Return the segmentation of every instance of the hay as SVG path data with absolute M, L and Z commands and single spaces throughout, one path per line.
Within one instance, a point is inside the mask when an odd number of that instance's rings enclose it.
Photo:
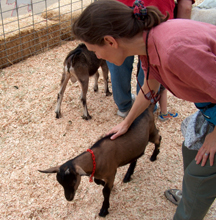
M 24 61 L 4 69 L 0 71 L 0 98 L 1 102 L 0 109 L 0 144 L 1 148 L 0 167 L 0 219 L 5 220 L 17 219 L 22 220 L 30 219 L 67 220 L 85 220 L 102 219 L 98 215 L 103 200 L 102 187 L 90 182 L 88 177 L 82 177 L 82 181 L 72 202 L 66 202 L 62 187 L 58 184 L 54 175 L 41 174 L 37 170 L 60 164 L 84 151 L 122 119 L 116 115 L 117 109 L 112 97 L 105 97 L 102 74 L 99 79 L 99 90 L 96 94 L 93 90 L 94 78 L 90 78 L 89 89 L 87 95 L 88 108 L 92 118 L 89 122 L 81 119 L 82 111 L 82 106 L 79 98 L 81 90 L 78 82 L 74 84 L 68 83 L 62 104 L 62 118 L 56 120 L 54 111 L 56 104 L 57 94 L 60 88 L 60 83 L 64 59 L 70 50 L 74 48 L 79 42 L 73 41 L 39 55 L 31 57 Z M 149 144 L 144 155 L 140 158 L 131 182 L 124 184 L 122 181 L 128 165 L 118 169 L 113 189 L 111 193 L 109 214 L 105 219 L 110 220 L 151 220 L 172 219 L 177 207 L 166 200 L 163 194 L 167 188 L 181 188 L 183 171 L 181 144 L 183 140 L 180 129 L 181 121 L 196 110 L 193 103 L 180 100 L 168 93 L 168 110 L 180 113 L 178 118 L 164 122 L 159 121 L 157 117 L 158 111 L 156 113 L 156 124 L 162 137 L 161 151 L 156 161 L 152 163 L 149 159 L 152 153 L 153 145 Z M 216 219 L 216 203 L 214 203 L 204 220 L 211 220 Z M 136 60 L 132 77 L 132 91 L 135 95 L 136 86 Z
M 48 48 L 52 48 L 60 44 L 61 39 L 60 38 L 60 30 L 59 32 L 60 26 L 56 22 L 43 19 L 41 16 L 27 17 L 24 15 L 17 20 L 17 18 L 8 18 L 3 21 L 4 26 L 0 25 L 0 56 L 1 58 L 0 63 L 0 67 L 2 68 L 18 62 L 27 58 L 39 52 L 43 51 Z

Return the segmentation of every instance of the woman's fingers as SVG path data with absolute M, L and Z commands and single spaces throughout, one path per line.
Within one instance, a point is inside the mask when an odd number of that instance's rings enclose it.
M 113 140 L 122 135 L 126 133 L 128 129 L 123 126 L 119 126 L 117 129 L 116 128 L 114 133 L 113 131 L 114 135 L 112 135 L 110 139 Z
M 209 159 L 210 161 L 210 166 L 213 166 L 214 162 L 214 159 L 216 151 L 216 126 L 213 131 L 214 132 L 209 133 L 206 137 L 202 147 L 199 150 L 195 158 L 196 162 L 196 164 L 200 164 L 201 160 L 202 161 L 201 166 L 203 166 L 205 165 L 207 160 Z
M 128 128 L 124 123 L 124 121 L 122 122 L 110 130 L 107 135 L 113 134 L 110 139 L 113 140 L 127 132 Z
M 201 161 L 202 160 L 201 166 L 205 166 L 206 163 L 209 158 L 210 162 L 210 166 L 213 166 L 214 162 L 215 153 L 214 152 L 212 153 L 204 153 L 199 162 L 198 164 L 198 160 L 197 163 L 198 165 Z
M 198 151 L 198 152 L 195 158 L 196 164 L 200 164 L 200 162 L 201 162 L 203 157 L 202 148 Z
M 209 156 L 209 154 L 208 153 L 204 153 L 202 159 L 201 167 L 202 166 L 204 166 L 205 165 L 207 160 Z
M 196 164 L 200 164 L 201 162 L 201 166 L 205 166 L 206 163 L 209 158 L 210 161 L 210 166 L 213 166 L 214 163 L 215 151 L 213 151 L 209 153 L 208 154 L 208 150 L 204 148 L 200 148 L 200 149 L 197 154 L 195 158 Z
M 206 150 L 204 144 L 199 150 L 195 158 L 196 162 L 196 164 L 200 164 L 201 162 L 201 166 L 204 166 L 208 158 L 208 154 L 209 155 Z
M 120 136 L 121 134 L 120 135 L 118 131 L 117 133 L 116 133 L 109 138 L 112 140 L 113 140 Z
M 113 134 L 114 132 L 115 134 L 114 129 L 111 130 L 107 133 L 106 134 L 107 136 Z

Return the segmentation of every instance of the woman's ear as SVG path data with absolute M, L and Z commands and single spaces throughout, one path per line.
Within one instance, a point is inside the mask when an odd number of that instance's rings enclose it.
M 118 41 L 117 43 L 116 39 L 109 35 L 106 35 L 104 38 L 104 40 L 105 44 L 115 48 L 118 48 Z

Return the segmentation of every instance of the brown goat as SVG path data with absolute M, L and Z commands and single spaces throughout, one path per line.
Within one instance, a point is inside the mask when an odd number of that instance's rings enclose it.
M 132 174 L 133 174 L 138 158 L 142 156 L 149 141 L 155 144 L 155 148 L 150 160 L 152 161 L 156 160 L 159 150 L 161 140 L 161 136 L 159 135 L 154 122 L 153 110 L 154 106 L 152 105 L 136 119 L 130 127 L 127 133 L 114 140 L 110 140 L 110 135 L 103 138 L 98 141 L 90 148 L 93 152 L 95 157 L 96 167 L 94 175 L 94 180 L 96 184 L 100 184 L 104 186 L 103 191 L 104 200 L 99 215 L 105 217 L 108 213 L 109 203 L 109 199 L 118 167 L 131 163 L 124 178 L 123 182 L 129 182 Z M 92 155 L 88 152 L 84 152 L 73 159 L 68 161 L 62 165 L 45 170 L 39 171 L 45 173 L 57 173 L 57 181 L 63 186 L 66 199 L 69 201 L 73 200 L 75 193 L 80 183 L 81 176 L 93 174 L 93 162 Z
M 100 66 L 102 69 L 104 81 L 104 89 L 107 97 L 112 94 L 109 92 L 108 83 L 108 67 L 105 60 L 98 59 L 94 53 L 88 50 L 85 44 L 79 44 L 74 50 L 70 51 L 64 61 L 64 68 L 61 81 L 61 87 L 57 99 L 57 105 L 55 110 L 56 118 L 61 118 L 61 105 L 64 93 L 69 79 L 74 83 L 78 80 L 81 86 L 82 90 L 81 96 L 81 100 L 83 107 L 83 114 L 82 118 L 87 120 L 92 118 L 89 114 L 87 109 L 86 96 L 88 88 L 89 79 L 90 75 L 95 77 L 94 92 L 98 91 L 98 80 L 99 76 L 98 69 Z

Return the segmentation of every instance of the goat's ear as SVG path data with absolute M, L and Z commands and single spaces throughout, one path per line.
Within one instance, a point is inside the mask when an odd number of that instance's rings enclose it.
M 80 166 L 76 165 L 75 164 L 75 169 L 77 173 L 81 176 L 87 176 L 87 174 Z
M 59 167 L 61 166 L 55 166 L 57 167 L 52 167 L 46 170 L 38 170 L 39 172 L 46 173 L 55 173 L 59 172 Z

